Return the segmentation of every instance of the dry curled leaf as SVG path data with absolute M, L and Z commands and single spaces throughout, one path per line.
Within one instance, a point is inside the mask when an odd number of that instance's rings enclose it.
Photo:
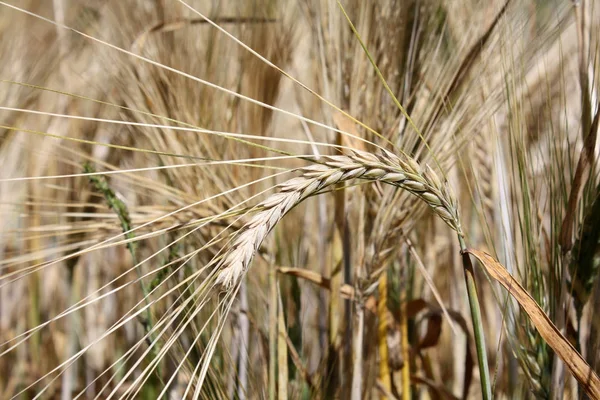
M 465 372 L 462 397 L 464 399 L 468 398 L 469 389 L 472 381 L 473 369 L 475 362 L 473 351 L 471 347 L 472 342 L 470 333 L 466 321 L 462 315 L 457 311 L 451 309 L 446 312 L 459 326 L 467 337 L 465 353 Z M 415 318 L 422 310 L 428 310 L 424 317 L 429 321 L 429 316 L 438 316 L 437 323 L 441 323 L 441 317 L 443 313 L 442 309 L 433 305 L 422 299 L 415 299 L 408 302 L 406 306 L 408 318 Z M 435 325 L 429 326 L 425 337 L 420 340 L 419 349 L 425 348 L 430 339 L 435 341 L 428 346 L 433 346 L 437 345 L 437 341 L 442 331 L 436 332 L 438 327 Z M 430 328 L 434 329 L 430 333 Z
M 420 338 L 418 345 L 417 345 L 419 350 L 429 348 L 438 345 L 439 340 L 441 336 L 442 330 L 442 315 L 434 313 L 430 313 L 424 317 L 424 322 L 425 320 L 427 324 L 426 329 L 424 336 Z
M 489 275 L 507 289 L 513 298 L 518 301 L 521 307 L 525 311 L 540 334 L 547 343 L 561 359 L 569 369 L 591 399 L 600 399 L 600 379 L 590 366 L 552 322 L 526 290 L 512 277 L 504 267 L 488 254 L 477 250 L 468 249 L 467 253 L 474 255 L 485 268 Z

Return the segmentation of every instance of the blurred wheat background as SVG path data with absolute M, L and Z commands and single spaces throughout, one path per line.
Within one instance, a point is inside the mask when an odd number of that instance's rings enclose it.
M 0 399 L 204 398 L 209 399 L 461 399 L 486 397 L 486 385 L 496 398 L 594 398 L 557 355 L 513 297 L 474 262 L 490 380 L 485 379 L 476 347 L 463 261 L 453 228 L 465 234 L 460 244 L 490 253 L 525 289 L 592 370 L 600 371 L 600 176 L 597 163 L 600 77 L 600 3 L 596 0 L 409 0 L 403 1 L 247 0 L 11 0 L 0 4 Z M 385 149 L 407 161 L 400 173 L 387 171 Z M 240 266 L 239 277 L 223 284 L 228 265 Z M 306 194 L 283 203 L 298 184 Z M 237 259 L 245 242 L 251 250 Z

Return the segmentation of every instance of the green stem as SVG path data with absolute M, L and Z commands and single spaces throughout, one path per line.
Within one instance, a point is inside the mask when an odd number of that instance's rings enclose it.
M 96 190 L 102 193 L 109 208 L 115 212 L 119 219 L 125 238 L 129 240 L 133 240 L 135 236 L 132 231 L 132 223 L 128 209 L 125 203 L 119 199 L 114 191 L 110 186 L 105 176 L 101 174 L 96 174 L 96 169 L 87 161 L 84 165 L 84 173 L 89 174 L 88 178 Z M 149 344 L 153 341 L 155 335 L 151 333 L 153 329 L 152 313 L 150 307 L 149 296 L 150 292 L 141 278 L 143 275 L 141 267 L 138 263 L 136 255 L 136 244 L 134 241 L 128 241 L 127 246 L 132 258 L 133 265 L 137 266 L 136 270 L 139 280 L 145 304 L 148 307 L 145 312 L 145 318 L 141 317 L 139 319 L 144 329 L 145 333 L 150 333 L 148 340 Z M 156 369 L 156 376 L 162 383 L 162 375 L 160 363 L 158 363 Z M 160 349 L 158 342 L 153 351 L 154 357 L 158 356 Z
M 483 325 L 475 281 L 473 266 L 469 256 L 466 252 L 467 248 L 463 237 L 459 234 L 459 239 L 465 276 L 465 280 L 472 318 L 476 349 L 479 367 L 482 395 L 482 400 L 488 400 L 492 399 L 492 395 L 490 374 L 488 364 Z

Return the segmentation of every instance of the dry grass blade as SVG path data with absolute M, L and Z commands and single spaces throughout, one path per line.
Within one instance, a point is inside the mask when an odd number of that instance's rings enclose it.
M 572 293 L 575 303 L 576 311 L 580 317 L 583 308 L 588 301 L 599 274 L 600 260 L 600 230 L 597 228 L 600 223 L 600 192 L 598 195 L 585 216 L 576 242 L 573 248 L 573 255 L 572 260 L 569 266 L 571 277 Z
M 172 32 L 176 30 L 182 29 L 190 25 L 207 24 L 207 20 L 200 18 L 179 18 L 172 21 L 162 21 L 157 23 L 149 28 L 134 40 L 133 48 L 137 49 L 141 48 L 149 35 L 153 33 L 163 33 Z M 255 24 L 272 23 L 277 20 L 270 18 L 240 17 L 223 17 L 221 18 L 216 18 L 214 22 L 220 24 Z
M 286 332 L 286 325 L 284 317 L 283 306 L 279 289 L 278 292 L 278 306 L 277 327 L 278 331 L 277 342 L 278 378 L 278 399 L 288 399 L 288 374 L 289 376 L 288 367 L 288 346 L 285 339 L 287 335 Z
M 590 174 L 595 157 L 595 150 L 600 121 L 600 111 L 598 111 L 591 126 L 590 130 L 585 139 L 580 158 L 578 163 L 569 198 L 567 209 L 561 229 L 560 238 L 563 254 L 572 249 L 573 242 L 573 227 L 576 213 L 576 209 L 584 187 L 587 180 Z
M 584 359 L 552 322 L 526 290 L 509 274 L 505 268 L 492 257 L 486 253 L 468 248 L 467 252 L 474 255 L 485 268 L 489 275 L 497 281 L 508 290 L 512 297 L 516 299 L 530 318 L 540 334 L 548 344 L 562 360 L 582 386 L 591 399 L 600 399 L 600 379 Z
M 324 289 L 328 290 L 332 290 L 331 283 L 331 279 L 324 277 L 319 273 L 302 268 L 284 267 L 280 267 L 276 270 L 280 273 L 287 275 L 293 276 L 304 279 L 315 284 Z M 340 287 L 340 295 L 345 299 L 354 299 L 354 289 L 351 285 L 345 284 Z
M 506 12 L 512 0 L 508 0 L 504 4 L 494 19 L 492 23 L 486 31 L 471 48 L 469 52 L 458 69 L 444 98 L 450 100 L 453 93 L 462 85 L 475 63 L 478 57 L 489 41 L 492 34 L 502 19 L 506 14 Z
M 388 327 L 391 322 L 388 319 L 389 314 L 388 307 L 388 293 L 387 274 L 385 271 L 379 279 L 379 297 L 377 305 L 378 324 L 377 328 L 378 342 L 378 349 L 380 360 L 380 364 L 378 373 L 379 377 L 379 381 L 386 394 L 392 391 L 391 379 L 391 372 L 389 366 L 389 358 L 387 342 Z M 382 400 L 384 400 L 388 397 L 382 395 Z
M 378 156 L 356 150 L 352 156 L 332 156 L 324 159 L 325 163 L 305 168 L 303 176 L 292 179 L 279 186 L 281 191 L 271 196 L 257 206 L 260 210 L 238 233 L 220 264 L 221 270 L 218 274 L 216 282 L 230 288 L 237 284 L 250 265 L 255 253 L 267 235 L 282 218 L 294 207 L 308 197 L 317 194 L 328 187 L 352 179 L 361 179 L 384 182 L 401 188 L 421 198 L 453 229 L 462 236 L 456 201 L 431 168 L 422 173 L 420 165 L 408 157 L 401 158 L 388 151 Z
M 409 330 L 408 327 L 408 321 L 409 317 L 407 312 L 408 306 L 406 299 L 402 299 L 400 309 L 400 320 L 401 342 L 401 349 L 402 359 L 404 362 L 401 368 L 402 396 L 402 400 L 411 400 L 411 388 L 410 374 L 411 372 L 410 353 L 410 349 L 408 337 Z

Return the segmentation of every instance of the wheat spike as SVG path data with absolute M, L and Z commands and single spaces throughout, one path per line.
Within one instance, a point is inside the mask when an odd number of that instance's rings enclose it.
M 217 283 L 229 288 L 238 283 L 241 277 L 247 270 L 257 250 L 267 235 L 282 218 L 294 207 L 308 197 L 316 194 L 328 187 L 347 180 L 360 179 L 384 182 L 402 188 L 424 200 L 447 224 L 459 234 L 462 235 L 456 200 L 431 168 L 422 171 L 420 165 L 413 159 L 406 156 L 400 157 L 386 151 L 379 155 L 355 150 L 349 155 L 324 157 L 325 163 L 303 168 L 303 175 L 287 181 L 279 186 L 280 191 L 270 196 L 256 207 L 261 209 L 249 222 L 238 231 L 231 245 L 226 250 L 217 275 Z

